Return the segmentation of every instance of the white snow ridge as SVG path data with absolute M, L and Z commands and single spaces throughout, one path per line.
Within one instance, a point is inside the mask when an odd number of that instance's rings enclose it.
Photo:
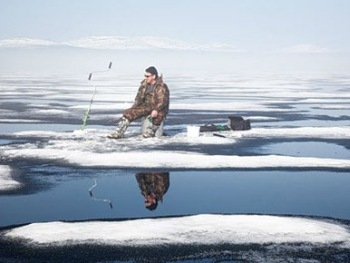
M 70 244 L 91 244 L 96 243 L 110 245 L 144 246 L 163 245 L 216 245 L 224 243 L 229 244 L 250 244 L 309 243 L 321 245 L 339 243 L 343 247 L 350 248 L 350 234 L 347 227 L 335 222 L 296 217 L 292 217 L 257 215 L 227 215 L 201 214 L 201 215 L 167 218 L 130 220 L 124 221 L 102 222 L 97 221 L 73 223 L 61 222 L 35 223 L 10 230 L 5 235 L 9 238 L 21 238 L 38 245 L 56 245 L 60 246 Z
M 109 130 L 100 130 L 88 129 L 83 132 L 77 130 L 72 132 L 59 132 L 29 131 L 16 133 L 17 138 L 29 136 L 36 138 L 50 138 L 50 142 L 37 145 L 36 141 L 22 145 L 4 145 L 4 157 L 14 159 L 25 159 L 48 160 L 84 167 L 149 168 L 188 168 L 207 169 L 230 168 L 249 168 L 253 169 L 268 168 L 317 168 L 350 169 L 350 160 L 346 159 L 288 156 L 272 154 L 266 155 L 241 156 L 232 154 L 224 155 L 211 155 L 198 152 L 192 152 L 184 150 L 180 151 L 171 150 L 170 146 L 175 144 L 184 145 L 217 145 L 233 143 L 241 138 L 277 137 L 282 136 L 286 138 L 308 137 L 331 138 L 347 138 L 350 130 L 348 127 L 338 128 L 320 128 L 304 127 L 305 128 L 273 129 L 261 129 L 257 128 L 250 131 L 226 132 L 226 138 L 219 138 L 209 134 L 203 134 L 197 138 L 187 138 L 185 133 L 180 133 L 172 137 L 156 138 L 145 140 L 139 140 L 134 137 L 123 140 L 110 140 L 106 138 Z M 153 149 L 154 146 L 161 146 L 167 149 L 160 151 Z

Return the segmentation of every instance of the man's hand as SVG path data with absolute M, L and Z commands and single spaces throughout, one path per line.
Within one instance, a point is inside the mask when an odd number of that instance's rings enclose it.
M 157 118 L 158 114 L 158 111 L 154 110 L 151 112 L 151 117 L 153 118 Z

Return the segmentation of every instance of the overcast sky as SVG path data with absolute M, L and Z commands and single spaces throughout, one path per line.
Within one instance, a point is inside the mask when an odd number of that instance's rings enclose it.
M 148 0 L 0 0 L 0 72 L 17 72 L 34 68 L 38 73 L 50 68 L 55 72 L 66 69 L 69 64 L 71 70 L 96 67 L 101 67 L 111 61 L 119 61 L 120 70 L 134 72 L 149 64 L 158 66 L 169 72 L 183 72 L 191 74 L 195 71 L 206 72 L 246 72 L 327 73 L 347 74 L 350 66 L 350 0 Z M 7 47 L 39 46 L 43 49 L 7 49 Z M 45 50 L 46 45 L 53 47 Z M 139 60 L 139 67 L 134 63 Z M 146 50 L 158 53 L 151 53 Z
M 136 37 L 143 36 L 164 37 L 192 43 L 200 43 L 216 42 L 229 44 L 241 49 L 255 51 L 272 51 L 297 48 L 301 45 L 324 52 L 336 52 L 349 51 L 350 43 L 350 0 L 215 0 L 100 0 L 0 0 L 1 5 L 0 26 L 0 40 L 21 37 L 59 41 L 69 41 L 92 36 L 115 36 Z

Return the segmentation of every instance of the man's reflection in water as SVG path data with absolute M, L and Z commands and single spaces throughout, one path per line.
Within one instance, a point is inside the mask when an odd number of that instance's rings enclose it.
M 135 174 L 141 193 L 145 198 L 145 204 L 146 208 L 152 211 L 156 209 L 158 205 L 158 201 L 163 201 L 163 196 L 167 191 L 170 185 L 169 172 L 144 172 Z

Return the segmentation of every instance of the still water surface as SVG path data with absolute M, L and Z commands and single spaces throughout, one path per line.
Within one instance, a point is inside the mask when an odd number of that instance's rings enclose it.
M 100 170 L 88 169 L 65 168 L 53 166 L 37 166 L 29 173 L 31 178 L 25 190 L 25 194 L 21 193 L 5 196 L 0 196 L 0 226 L 43 221 L 66 220 L 82 220 L 112 218 L 133 218 L 167 216 L 206 213 L 228 213 L 232 214 L 249 213 L 303 215 L 333 217 L 343 219 L 350 219 L 350 193 L 348 189 L 350 178 L 346 172 L 306 171 L 169 171 L 170 186 L 156 209 L 152 211 L 145 208 L 144 200 L 135 176 L 138 171 L 106 169 Z

